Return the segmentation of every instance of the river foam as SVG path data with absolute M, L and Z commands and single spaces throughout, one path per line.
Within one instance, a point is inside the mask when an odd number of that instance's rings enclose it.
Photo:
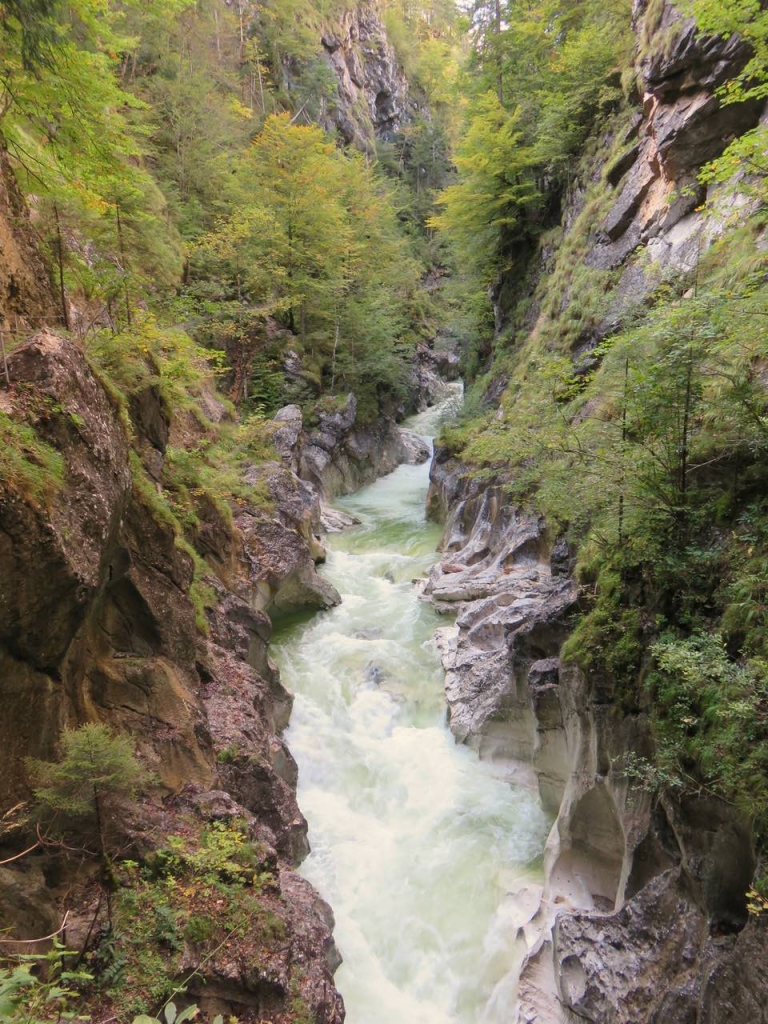
M 522 880 L 539 881 L 538 861 L 550 826 L 533 790 L 455 743 L 446 725 L 443 674 L 432 636 L 443 622 L 428 604 L 419 601 L 411 579 L 424 574 L 435 559 L 439 530 L 424 519 L 428 466 L 406 466 L 337 504 L 361 520 L 361 525 L 333 538 L 324 572 L 343 596 L 341 606 L 279 631 L 273 648 L 286 684 L 297 696 L 287 741 L 299 764 L 299 802 L 309 822 L 312 852 L 301 870 L 332 906 L 336 917 L 335 937 L 344 961 L 336 976 L 350 1024 L 498 1024 L 510 1018 L 522 950 L 516 946 L 516 895 Z M 409 427 L 427 435 L 440 409 L 415 419 Z

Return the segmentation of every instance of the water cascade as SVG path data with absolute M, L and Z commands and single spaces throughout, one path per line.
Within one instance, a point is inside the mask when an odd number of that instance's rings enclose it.
M 424 575 L 434 561 L 440 529 L 425 519 L 429 463 L 404 467 L 336 504 L 362 524 L 332 538 L 325 573 L 343 596 L 340 607 L 280 630 L 273 649 L 287 686 L 297 695 L 288 740 L 299 765 L 299 803 L 309 822 L 312 852 L 301 870 L 332 906 L 336 917 L 335 937 L 344 961 L 335 978 L 346 1002 L 348 1024 L 496 1024 L 508 1019 L 514 1001 L 521 951 L 515 944 L 517 903 L 507 892 L 520 889 L 521 878 L 538 879 L 538 862 L 550 824 L 531 786 L 511 782 L 508 767 L 481 762 L 471 750 L 456 745 L 446 725 L 443 674 L 432 634 L 445 622 L 418 595 L 412 579 Z M 414 418 L 407 426 L 428 438 L 456 400 L 455 394 L 444 403 Z

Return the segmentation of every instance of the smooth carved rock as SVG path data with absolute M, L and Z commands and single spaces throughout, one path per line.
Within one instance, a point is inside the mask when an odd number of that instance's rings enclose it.
M 423 464 L 431 457 L 431 450 L 429 444 L 419 435 L 412 431 L 400 428 L 400 437 L 403 444 L 405 457 L 404 461 L 408 464 L 413 465 Z
M 667 794 L 662 801 L 666 815 L 682 856 L 682 863 L 692 894 L 715 927 L 727 930 L 740 930 L 748 920 L 745 892 L 751 883 L 756 867 L 749 822 L 732 807 L 713 797 L 703 796 L 678 800 Z
M 271 435 L 271 439 L 273 444 L 284 463 L 296 473 L 298 470 L 298 455 L 297 450 L 303 429 L 303 418 L 301 409 L 295 405 L 289 405 L 279 410 L 272 419 L 278 425 Z
M 340 510 L 327 505 L 322 505 L 321 510 L 321 524 L 322 528 L 325 533 L 339 533 L 361 523 L 359 519 Z
M 739 935 L 712 934 L 707 917 L 691 898 L 679 868 L 660 874 L 618 913 L 608 916 L 589 913 L 562 915 L 557 922 L 554 935 L 554 954 L 562 1002 L 581 1020 L 602 1024 L 762 1024 L 768 1021 L 768 965 L 764 953 L 768 935 L 768 921 L 751 920 Z
M 338 495 L 349 493 L 393 470 L 402 463 L 416 464 L 426 461 L 430 454 L 429 446 L 416 434 L 399 429 L 393 419 L 383 416 L 369 425 L 357 423 L 357 402 L 354 395 L 349 394 L 341 407 L 322 410 L 317 413 L 318 425 L 310 431 L 304 429 L 301 412 L 297 406 L 286 406 L 274 416 L 275 429 L 272 438 L 284 465 L 313 487 L 325 502 Z
M 319 538 L 320 525 L 320 504 L 316 491 L 282 466 L 270 464 L 247 470 L 246 480 L 253 484 L 266 483 L 273 507 L 243 506 L 235 517 L 235 522 L 242 540 L 242 554 L 247 580 L 245 595 L 251 604 L 261 610 L 286 613 L 308 608 L 329 608 L 339 603 L 340 598 L 334 587 L 316 572 L 315 563 L 324 559 L 325 553 Z
M 484 486 L 461 476 L 459 469 L 445 464 L 439 452 L 432 473 L 432 493 L 440 492 L 442 506 L 451 508 L 442 545 L 448 554 L 433 568 L 423 594 L 441 610 L 458 610 L 455 634 L 440 634 L 451 729 L 459 740 L 473 745 L 483 754 L 522 758 L 534 763 L 539 746 L 535 705 L 549 699 L 533 691 L 556 678 L 557 653 L 564 634 L 562 623 L 576 596 L 570 579 L 554 577 L 547 562 L 540 558 L 541 524 L 511 507 L 500 488 Z M 528 686 L 528 672 L 535 663 L 534 686 Z M 558 716 L 550 707 L 545 712 L 547 722 Z

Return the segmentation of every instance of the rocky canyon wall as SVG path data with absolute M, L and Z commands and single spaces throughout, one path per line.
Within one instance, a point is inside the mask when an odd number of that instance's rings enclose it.
M 337 79 L 338 91 L 326 114 L 324 127 L 331 132 L 337 131 L 345 143 L 373 153 L 376 140 L 388 139 L 412 118 L 415 108 L 409 82 L 387 35 L 380 8 L 375 3 L 359 5 L 344 13 L 337 23 L 323 31 L 321 38 L 324 59 Z
M 573 575 L 573 551 L 540 520 L 509 503 L 503 469 L 492 480 L 438 448 L 432 470 L 431 511 L 445 521 L 441 559 L 425 585 L 425 595 L 439 610 L 457 612 L 456 625 L 440 632 L 451 727 L 459 741 L 472 744 L 483 756 L 518 759 L 531 765 L 543 804 L 556 816 L 545 854 L 545 882 L 541 891 L 520 893 L 520 940 L 527 952 L 519 990 L 518 1021 L 555 1023 L 586 1020 L 599 1024 L 719 1024 L 767 1020 L 766 921 L 747 917 L 744 895 L 755 866 L 749 823 L 728 804 L 710 795 L 656 798 L 625 768 L 628 754 L 642 760 L 654 756 L 646 696 L 620 694 L 611 678 L 586 673 L 560 655 L 582 603 Z M 759 103 L 722 106 L 715 90 L 742 68 L 749 54 L 740 39 L 703 39 L 671 4 L 634 3 L 640 105 L 598 141 L 603 154 L 565 196 L 562 225 L 565 240 L 578 224 L 590 185 L 605 183 L 600 219 L 590 225 L 578 253 L 585 266 L 612 276 L 608 297 L 598 321 L 581 331 L 571 347 L 577 374 L 596 366 L 595 347 L 626 323 L 664 281 L 694 281 L 699 259 L 751 201 L 737 190 L 702 186 L 696 176 L 703 165 L 761 119 Z M 524 329 L 535 335 L 541 314 L 529 279 L 503 279 L 496 291 L 496 324 L 502 327 L 522 294 L 531 299 Z M 545 246 L 540 253 L 539 276 L 552 272 L 554 253 Z M 563 315 L 576 295 L 566 288 L 561 304 Z
M 342 1021 L 343 1011 L 331 979 L 338 959 L 331 939 L 331 912 L 292 868 L 307 852 L 306 825 L 295 800 L 296 766 L 282 738 L 293 702 L 267 652 L 272 625 L 256 599 L 266 585 L 277 599 L 285 586 L 298 604 L 295 579 L 303 579 L 302 606 L 333 604 L 338 595 L 314 573 L 314 530 L 320 506 L 302 483 L 277 464 L 248 471 L 264 478 L 273 502 L 268 509 L 240 503 L 234 532 L 211 515 L 205 525 L 211 556 L 222 568 L 204 579 L 211 592 L 202 632 L 190 596 L 194 570 L 192 559 L 153 504 L 167 443 L 190 424 L 171 420 L 157 395 L 145 394 L 133 417 L 133 450 L 118 410 L 75 343 L 44 330 L 16 349 L 8 360 L 12 385 L 2 393 L 3 412 L 21 423 L 33 416 L 38 439 L 53 446 L 63 461 L 62 482 L 49 501 L 8 487 L 0 500 L 0 698 L 3 704 L 2 735 L 3 812 L 27 798 L 26 757 L 53 758 L 63 729 L 94 721 L 131 735 L 156 779 L 147 798 L 110 823 L 135 858 L 144 859 L 184 822 L 193 830 L 215 821 L 242 820 L 276 878 L 274 898 L 289 939 L 270 954 L 268 971 L 235 950 L 199 965 L 202 1006 L 222 1001 L 233 1009 L 269 998 L 276 1008 L 299 994 L 319 1021 Z M 68 941 L 76 947 L 99 912 L 88 866 L 46 846 L 3 869 L 0 903 L 4 928 L 16 939 L 31 939 L 54 930 L 69 902 Z M 152 450 L 144 462 L 156 475 L 139 478 L 129 455 L 138 447 Z M 5 850 L 25 841 L 21 831 L 4 834 Z

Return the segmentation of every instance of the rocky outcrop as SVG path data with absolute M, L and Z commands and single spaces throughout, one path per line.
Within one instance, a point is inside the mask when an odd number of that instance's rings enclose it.
M 298 406 L 287 406 L 275 415 L 277 429 L 273 435 L 273 441 L 285 465 L 292 468 L 304 480 L 309 482 L 326 502 L 338 495 L 350 493 L 392 471 L 400 464 L 425 462 L 429 455 L 429 448 L 411 432 L 401 430 L 392 418 L 383 415 L 371 423 L 360 423 L 357 414 L 357 403 L 354 395 L 349 394 L 342 404 L 332 398 L 327 408 L 317 410 L 317 425 L 309 429 L 305 428 L 301 411 Z
M 377 4 L 360 4 L 345 12 L 334 26 L 326 30 L 321 37 L 324 58 L 338 80 L 338 97 L 327 113 L 325 127 L 330 131 L 337 131 L 345 143 L 373 153 L 377 139 L 388 139 L 412 118 L 414 108 L 410 95 L 409 82 L 389 40 Z
M 423 343 L 417 347 L 411 388 L 414 399 L 411 406 L 414 412 L 421 412 L 448 397 L 449 391 L 449 383 L 460 379 L 460 359 L 452 344 L 436 344 L 433 348 Z
M 12 387 L 2 392 L 3 411 L 12 421 L 28 425 L 62 457 L 63 475 L 50 500 L 8 483 L 0 497 L 0 761 L 4 783 L 0 814 L 28 796 L 24 758 L 53 758 L 63 728 L 97 721 L 134 737 L 143 763 L 155 773 L 156 785 L 137 807 L 126 807 L 108 824 L 120 834 L 121 848 L 142 859 L 171 832 L 192 836 L 210 820 L 244 821 L 264 863 L 271 865 L 276 881 L 266 896 L 287 928 L 287 940 L 271 959 L 268 978 L 235 942 L 222 957 L 203 961 L 191 945 L 186 951 L 185 974 L 196 970 L 217 1013 L 267 1005 L 276 1017 L 300 999 L 317 1022 L 341 1024 L 344 1011 L 331 979 L 339 958 L 333 946 L 331 912 L 292 868 L 307 853 L 306 824 L 295 801 L 296 766 L 282 738 L 293 702 L 267 652 L 272 626 L 262 607 L 326 606 L 338 597 L 317 575 L 319 504 L 314 493 L 279 464 L 251 468 L 246 474 L 264 503 L 240 501 L 233 530 L 213 521 L 205 536 L 221 576 L 208 575 L 207 630 L 201 633 L 189 594 L 195 566 L 154 496 L 169 434 L 158 394 L 146 394 L 131 407 L 136 435 L 130 448 L 121 414 L 75 344 L 47 331 L 35 335 L 10 356 Z M 70 941 L 86 941 L 88 921 L 99 919 L 91 868 L 45 847 L 5 866 L 0 878 L 2 927 L 21 940 L 54 931 L 71 899 Z M 4 855 L 30 845 L 22 830 L 2 832 Z M 136 461 L 136 451 L 147 452 L 148 469 Z
M 556 683 L 558 669 L 556 657 L 566 633 L 567 614 L 577 598 L 573 582 L 554 573 L 545 557 L 546 547 L 541 521 L 522 514 L 506 501 L 501 485 L 489 487 L 463 476 L 461 467 L 447 460 L 439 448 L 432 467 L 430 501 L 450 509 L 441 545 L 442 557 L 432 570 L 423 592 L 441 612 L 457 611 L 456 626 L 441 630 L 438 636 L 446 677 L 450 727 L 458 739 L 477 748 L 482 755 L 534 761 L 535 752 L 544 751 L 543 736 L 539 736 L 535 706 L 547 704 L 547 687 Z
M 569 232 L 598 185 L 606 201 L 601 219 L 589 223 L 581 257 L 586 266 L 604 277 L 606 296 L 599 311 L 571 343 L 578 371 L 590 371 L 590 352 L 652 298 L 662 279 L 692 279 L 701 256 L 736 218 L 743 217 L 749 200 L 718 184 L 702 185 L 697 174 L 707 162 L 719 156 L 730 142 L 758 124 L 764 111 L 759 101 L 723 104 L 717 89 L 741 70 L 749 56 L 749 49 L 737 35 L 728 39 L 700 37 L 693 22 L 668 0 L 657 3 L 635 0 L 632 13 L 639 42 L 636 71 L 642 106 L 630 116 L 622 115 L 600 140 L 598 155 L 572 184 L 563 196 L 561 224 Z M 499 280 L 495 289 L 496 325 L 499 330 L 505 326 L 511 308 L 521 296 L 516 280 Z M 540 310 L 533 294 L 523 328 L 534 332 L 540 325 Z M 561 312 L 581 297 L 566 288 L 561 301 Z M 548 273 L 553 252 L 541 251 L 541 273 Z M 521 250 L 521 261 L 536 259 L 535 253 Z M 492 394 L 497 399 L 506 382 L 500 381 Z
M 653 290 L 660 271 L 668 267 L 682 274 L 693 270 L 699 255 L 723 229 L 723 223 L 706 217 L 699 211 L 708 194 L 695 177 L 703 165 L 721 154 L 729 142 L 757 124 L 761 113 L 760 105 L 753 102 L 724 105 L 714 91 L 739 71 L 748 60 L 749 50 L 738 36 L 727 39 L 699 37 L 694 23 L 669 2 L 648 9 L 644 0 L 636 0 L 634 7 L 635 27 L 644 42 L 637 69 L 644 89 L 642 118 L 631 123 L 626 139 L 627 148 L 612 165 L 613 185 L 617 186 L 617 199 L 607 216 L 586 263 L 609 270 L 627 266 L 616 292 L 632 293 L 636 302 Z M 643 275 L 638 274 L 638 256 L 644 249 L 649 259 Z M 725 206 L 721 212 L 724 221 L 730 212 Z
M 289 613 L 308 608 L 329 608 L 339 603 L 339 595 L 330 583 L 317 574 L 315 564 L 324 560 L 325 550 L 320 540 L 321 524 L 321 509 L 317 491 L 277 463 L 249 468 L 244 477 L 253 487 L 266 487 L 267 497 L 263 505 L 247 504 L 237 512 L 235 522 L 242 545 L 239 561 L 246 574 L 245 584 L 240 587 L 241 594 L 255 607 L 266 610 L 271 614 Z
M 766 922 L 754 919 L 738 934 L 713 931 L 709 920 L 688 894 L 686 880 L 678 868 L 660 874 L 618 913 L 609 917 L 587 913 L 561 915 L 555 927 L 555 956 L 564 1006 L 578 1019 L 601 1024 L 717 1024 L 744 1022 L 763 1024 L 768 1018 L 768 971 L 765 960 L 765 948 L 768 937 Z
M 517 1021 L 557 1024 L 583 1019 L 598 1024 L 656 1024 L 752 1020 L 753 1008 L 768 1005 L 768 976 L 763 969 L 764 955 L 750 963 L 767 938 L 762 922 L 747 922 L 744 894 L 755 867 L 748 823 L 731 807 L 714 797 L 652 799 L 648 791 L 625 771 L 627 751 L 639 758 L 652 758 L 653 747 L 647 714 L 642 707 L 629 711 L 617 703 L 610 683 L 561 661 L 560 650 L 579 602 L 566 543 L 549 538 L 541 521 L 519 511 L 506 499 L 502 479 L 482 481 L 438 446 L 431 474 L 430 509 L 446 519 L 439 560 L 422 590 L 440 611 L 456 613 L 456 625 L 439 630 L 438 641 L 445 667 L 450 726 L 456 737 L 488 757 L 531 765 L 543 805 L 556 816 L 545 850 L 545 878 L 541 888 L 529 882 L 516 894 L 518 936 L 527 951 L 518 990 Z M 716 986 L 733 986 L 724 997 Z
M 45 323 L 55 322 L 62 312 L 54 297 L 48 268 L 41 254 L 39 245 L 30 221 L 29 211 L 18 187 L 4 142 L 0 136 L 0 328 L 7 333 L 35 329 Z M 10 339 L 6 336 L 6 348 Z

